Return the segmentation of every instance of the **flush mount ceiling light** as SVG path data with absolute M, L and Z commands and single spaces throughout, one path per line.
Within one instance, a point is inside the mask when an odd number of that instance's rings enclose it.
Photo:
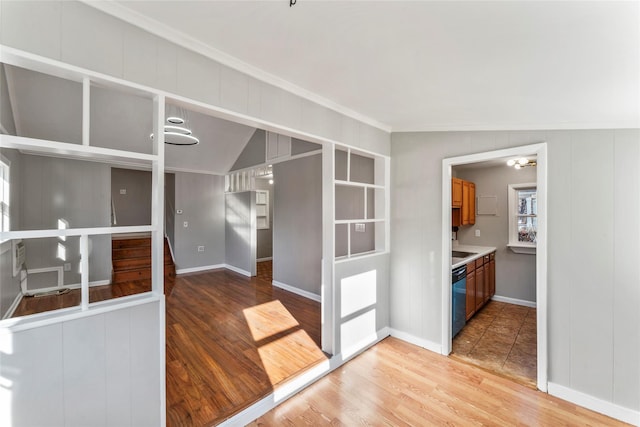
M 516 169 L 520 169 L 524 167 L 531 166 L 536 166 L 537 164 L 538 163 L 534 160 L 530 160 L 524 157 L 520 158 L 512 159 L 507 160 L 507 165 L 511 167 L 512 166 Z
M 166 108 L 168 116 L 166 119 L 166 124 L 164 126 L 164 132 L 165 144 L 181 146 L 195 145 L 200 143 L 198 138 L 192 135 L 192 131 L 189 127 L 188 121 L 188 117 L 186 109 L 173 105 L 167 103 Z M 153 139 L 153 133 L 149 136 Z

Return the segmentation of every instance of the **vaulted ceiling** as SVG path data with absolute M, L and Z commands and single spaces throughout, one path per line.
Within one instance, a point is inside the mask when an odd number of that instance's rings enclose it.
M 417 130 L 633 127 L 640 126 L 640 3 L 636 1 L 548 1 L 322 1 L 300 0 L 291 8 L 287 0 L 272 1 L 118 1 L 119 15 L 153 22 L 167 38 L 189 39 L 208 46 L 234 65 L 254 70 L 273 81 L 282 81 L 379 122 L 394 131 Z

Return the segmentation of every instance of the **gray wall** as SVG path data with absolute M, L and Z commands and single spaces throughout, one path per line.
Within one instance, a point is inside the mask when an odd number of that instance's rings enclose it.
M 256 221 L 255 216 L 255 191 L 245 191 L 247 192 L 231 193 L 225 195 L 226 216 L 225 231 L 226 257 L 226 264 L 244 271 L 252 276 L 256 274 L 256 246 L 254 230 Z
M 275 184 L 269 184 L 267 179 L 256 179 L 256 184 L 255 186 L 257 190 L 267 190 L 269 195 L 269 229 L 257 229 L 257 259 L 272 257 L 273 251 L 273 212 L 274 192 Z
M 224 189 L 224 177 L 213 175 L 176 172 L 175 177 L 175 209 L 183 209 L 183 214 L 175 216 L 175 240 L 174 253 L 176 257 L 176 266 L 178 270 L 224 264 L 225 260 L 225 212 Z M 197 252 L 198 246 L 205 246 L 205 252 Z M 188 227 L 184 227 L 184 221 L 188 221 Z
M 391 267 L 391 327 L 437 344 L 441 341 L 442 213 L 442 158 L 546 141 L 548 145 L 548 265 L 549 381 L 637 411 L 640 407 L 640 311 L 640 270 L 636 267 L 640 254 L 639 192 L 640 130 L 622 130 L 464 132 L 394 133 L 392 142 Z
M 264 164 L 266 156 L 266 135 L 264 130 L 256 129 L 256 130 L 245 146 L 243 150 L 230 170 L 232 171 L 246 168 L 258 165 Z
M 109 312 L 20 331 L 12 334 L 0 334 L 0 348 L 12 350 L 0 352 L 0 377 L 11 384 L 10 395 L 10 407 L 0 412 L 0 426 L 101 426 L 155 427 L 160 425 L 160 333 L 159 324 L 161 305 L 156 301 Z
M 517 170 L 505 164 L 489 168 L 463 169 L 455 168 L 458 177 L 475 183 L 477 196 L 497 196 L 498 215 L 476 215 L 476 223 L 472 226 L 460 226 L 458 233 L 458 239 L 461 244 L 487 246 L 496 247 L 496 295 L 511 298 L 532 302 L 536 302 L 536 256 L 527 254 L 516 254 L 507 247 L 509 238 L 508 189 L 509 184 L 536 183 L 536 168 L 530 167 Z M 475 238 L 475 230 L 480 230 L 481 236 Z
M 0 43 L 74 65 L 183 96 L 292 129 L 383 154 L 389 154 L 389 133 L 358 121 L 232 69 L 217 62 L 106 14 L 80 2 L 68 1 L 22 2 L 4 1 L 0 4 L 1 29 Z M 37 33 L 31 30 L 38 27 Z
M 151 225 L 151 198 L 152 176 L 151 172 L 145 171 L 116 168 L 111 168 L 111 197 L 115 207 L 117 226 Z M 127 194 L 120 194 L 121 189 L 125 190 Z
M 12 241 L 10 241 L 0 244 L 0 319 L 4 316 L 15 299 L 20 292 L 20 286 L 19 275 L 13 278 L 12 251 Z M 11 162 L 10 168 L 10 224 L 12 230 L 20 229 L 20 209 L 22 193 L 21 190 L 21 179 L 20 172 L 22 168 L 22 156 L 18 150 L 2 148 L 0 152 L 3 156 Z
M 65 220 L 68 224 L 67 228 L 110 227 L 110 205 L 111 185 L 109 165 L 99 163 L 31 155 L 22 155 L 21 192 L 20 225 L 22 230 L 43 229 L 59 229 L 58 220 Z M 70 237 L 65 241 L 55 238 L 25 240 L 26 254 L 26 262 L 29 269 L 60 266 L 66 262 L 71 264 L 71 270 L 64 273 L 64 284 L 80 284 L 79 264 L 80 260 L 78 237 Z M 89 281 L 111 280 L 111 237 L 107 236 L 90 236 Z M 33 289 L 55 285 L 44 275 L 34 275 L 29 277 L 29 289 Z M 58 258 L 58 247 L 59 243 L 66 247 L 66 261 Z
M 322 158 L 319 154 L 276 164 L 273 168 L 275 187 L 274 200 L 273 280 L 317 295 L 321 294 L 322 222 Z
M 16 135 L 15 123 L 12 109 L 9 97 L 5 70 L 5 65 L 0 64 L 0 124 L 8 134 Z
M 166 173 L 165 176 L 165 233 L 172 248 L 175 248 L 175 239 L 176 213 L 175 202 L 176 204 L 175 195 L 175 174 L 171 173 Z

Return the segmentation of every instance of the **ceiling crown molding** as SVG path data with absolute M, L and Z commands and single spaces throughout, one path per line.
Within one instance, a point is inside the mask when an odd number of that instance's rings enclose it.
M 293 94 L 346 116 L 389 133 L 391 132 L 391 126 L 364 115 L 341 105 L 245 62 L 233 56 L 212 47 L 196 39 L 158 21 L 126 7 L 121 4 L 111 0 L 102 1 L 88 0 L 78 0 L 89 6 L 139 28 L 179 46 L 202 55 L 228 67 Z

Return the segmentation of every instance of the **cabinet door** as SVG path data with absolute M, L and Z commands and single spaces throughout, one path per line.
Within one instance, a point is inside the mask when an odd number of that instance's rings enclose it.
M 467 271 L 466 284 L 466 319 L 469 320 L 475 312 L 476 307 L 475 296 L 476 291 L 476 287 L 475 270 L 470 270 L 472 271 Z
M 452 207 L 457 208 L 461 208 L 463 200 L 462 189 L 462 180 L 457 178 L 452 178 Z
M 492 254 L 492 258 L 489 264 L 489 287 L 490 297 L 494 296 L 495 294 L 495 259 L 493 258 L 494 254 Z
M 476 209 L 475 188 L 475 184 L 471 182 L 469 182 L 469 192 L 468 196 L 469 212 L 469 224 L 474 226 L 475 222 Z
M 487 303 L 491 297 L 490 290 L 490 262 L 486 262 L 484 266 L 484 293 L 483 297 L 484 299 L 484 303 Z
M 469 215 L 470 214 L 469 209 L 470 207 L 468 202 L 469 196 L 469 182 L 465 181 L 462 181 L 462 196 L 461 219 L 461 225 L 468 225 L 470 220 Z
M 476 296 L 475 300 L 476 302 L 475 306 L 476 310 L 480 309 L 480 308 L 484 303 L 485 278 L 484 270 L 484 265 L 475 269 L 476 281 Z

